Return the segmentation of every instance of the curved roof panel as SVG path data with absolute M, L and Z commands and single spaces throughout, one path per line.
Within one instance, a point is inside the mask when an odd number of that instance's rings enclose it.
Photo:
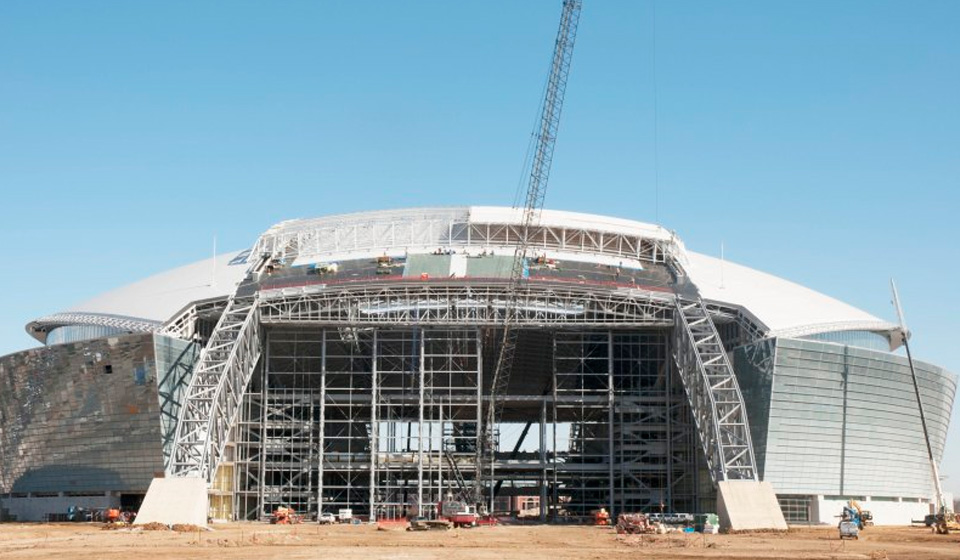
M 884 333 L 894 341 L 897 326 L 840 301 L 800 285 L 757 270 L 683 249 L 682 242 L 671 232 L 659 226 L 623 219 L 573 212 L 542 210 L 539 221 L 541 227 L 574 228 L 602 233 L 606 232 L 648 239 L 664 240 L 678 252 L 690 277 L 706 300 L 742 307 L 765 325 L 774 336 L 799 336 L 841 330 L 866 330 Z M 233 252 L 174 269 L 108 292 L 65 310 L 68 315 L 115 316 L 162 324 L 191 302 L 229 296 L 243 278 L 247 268 L 245 252 Z M 426 246 L 451 237 L 439 233 L 447 230 L 446 224 L 520 224 L 523 220 L 522 210 L 505 207 L 475 207 L 420 208 L 367 212 L 282 222 L 269 229 L 262 238 L 287 235 L 301 243 L 309 232 L 354 228 L 358 224 L 369 224 L 368 241 L 374 244 L 383 243 L 383 234 L 376 224 L 421 221 L 431 227 L 423 229 L 431 233 L 425 241 Z M 348 245 L 337 235 L 333 235 L 334 243 Z M 351 239 L 355 244 L 358 233 L 353 230 Z
M 245 275 L 247 265 L 240 252 L 231 252 L 164 272 L 110 291 L 69 308 L 66 312 L 133 317 L 161 323 L 166 321 L 178 311 L 191 302 L 230 295 Z
M 741 265 L 687 250 L 688 261 L 685 266 L 690 277 L 698 287 L 704 299 L 736 305 L 747 309 L 770 329 L 772 336 L 800 337 L 825 332 L 848 330 L 861 330 L 885 333 L 890 337 L 898 330 L 897 325 L 880 319 L 864 311 L 814 290 L 778 277 Z

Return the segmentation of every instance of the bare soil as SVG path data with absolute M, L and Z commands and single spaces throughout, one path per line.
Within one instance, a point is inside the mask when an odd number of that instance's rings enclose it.
M 312 559 L 468 559 L 504 560 L 512 558 L 561 560 L 575 558 L 605 559 L 635 558 L 812 559 L 906 559 L 911 560 L 960 559 L 960 534 L 939 536 L 919 527 L 872 527 L 861 533 L 860 540 L 839 540 L 836 528 L 802 528 L 779 534 L 769 533 L 726 535 L 675 534 L 656 536 L 617 535 L 612 528 L 584 526 L 504 526 L 407 533 L 401 525 L 383 529 L 376 526 L 319 526 L 311 524 L 280 526 L 252 523 L 215 524 L 210 531 L 145 531 L 131 527 L 105 532 L 100 524 L 64 524 L 0 524 L 0 558 L 101 560 L 105 558 L 178 559 L 184 558 L 281 560 Z

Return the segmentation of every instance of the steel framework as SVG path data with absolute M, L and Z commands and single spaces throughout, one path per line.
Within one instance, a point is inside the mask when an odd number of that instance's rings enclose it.
M 261 330 L 256 295 L 242 297 L 232 296 L 209 341 L 201 353 L 181 407 L 171 460 L 167 470 L 174 476 L 196 476 L 212 482 L 238 413 L 242 396 L 261 354 Z
M 477 427 L 485 404 L 491 399 L 489 379 L 484 383 L 484 354 L 495 351 L 496 329 L 473 327 L 429 327 L 377 325 L 349 332 L 333 326 L 276 324 L 266 327 L 263 364 L 246 392 L 237 425 L 234 504 L 238 518 L 260 519 L 281 504 L 307 513 L 352 508 L 355 514 L 383 519 L 414 515 L 435 516 L 437 501 L 456 497 L 478 480 L 475 452 L 481 443 Z M 533 423 L 537 435 L 511 453 L 502 448 L 497 454 L 496 482 L 504 483 L 512 495 L 525 495 L 538 504 L 541 518 L 584 515 L 601 506 L 618 511 L 656 511 L 661 501 L 674 510 L 691 511 L 697 508 L 697 456 L 693 422 L 680 382 L 668 358 L 671 341 L 665 328 L 588 330 L 562 326 L 522 331 L 517 366 L 525 375 L 515 376 L 508 392 L 498 396 L 511 404 L 511 414 L 502 428 L 507 433 L 520 424 Z M 491 507 L 496 511 L 510 511 L 509 499 L 501 496 Z
M 745 405 L 732 367 L 729 362 L 718 332 L 702 300 L 686 301 L 676 299 L 675 358 L 690 404 L 711 475 L 714 481 L 733 479 L 758 480 L 756 465 Z
M 352 325 L 464 325 L 501 326 L 508 309 L 514 308 L 516 324 L 535 326 L 562 325 L 617 326 L 670 326 L 673 319 L 673 295 L 663 292 L 634 289 L 596 290 L 587 286 L 545 285 L 528 285 L 515 292 L 511 307 L 506 283 L 478 284 L 423 282 L 384 284 L 361 283 L 351 286 L 328 289 L 321 285 L 261 292 L 261 321 L 268 324 L 329 324 Z
M 531 251 L 549 251 L 583 253 L 655 263 L 664 263 L 683 251 L 681 244 L 674 236 L 660 232 L 646 233 L 635 228 L 628 230 L 609 230 L 581 226 L 574 222 L 567 224 L 523 224 L 520 210 L 502 221 L 494 222 L 479 221 L 465 209 L 425 209 L 417 211 L 375 212 L 280 224 L 262 235 L 251 252 L 256 255 L 268 255 L 284 262 L 333 260 L 347 258 L 351 255 L 371 255 L 433 249 L 440 247 L 456 246 L 464 249 L 513 246 L 521 239 L 527 239 Z
M 238 405 L 260 356 L 261 326 L 335 326 L 340 336 L 356 336 L 360 329 L 372 327 L 446 327 L 495 328 L 501 325 L 509 304 L 504 283 L 475 284 L 434 282 L 396 282 L 388 283 L 359 283 L 327 287 L 320 285 L 264 291 L 232 298 L 202 353 L 180 414 L 170 472 L 177 476 L 202 476 L 212 481 L 237 418 Z M 709 463 L 715 481 L 730 478 L 755 478 L 756 473 L 742 398 L 709 312 L 700 299 L 693 303 L 663 292 L 634 289 L 609 290 L 588 286 L 542 283 L 530 283 L 518 293 L 515 305 L 517 326 L 544 328 L 652 328 L 675 327 L 674 353 Z M 728 319 L 736 322 L 747 336 L 755 337 L 758 327 L 731 310 Z M 185 310 L 179 324 L 199 316 L 197 309 Z M 223 303 L 205 302 L 203 308 L 208 315 Z M 631 439 L 629 427 L 610 437 Z M 465 470 L 475 469 L 479 459 L 463 463 Z
M 201 334 L 199 328 L 200 319 L 217 322 L 229 303 L 229 297 L 223 297 L 194 302 L 186 306 L 163 325 L 157 333 L 187 340 L 195 339 Z

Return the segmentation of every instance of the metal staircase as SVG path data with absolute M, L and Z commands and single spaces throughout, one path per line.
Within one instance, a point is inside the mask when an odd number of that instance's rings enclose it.
M 716 328 L 699 294 L 694 301 L 676 298 L 675 357 L 713 480 L 717 482 L 728 480 L 759 480 L 744 401 L 733 369 L 730 364 Z
M 212 483 L 229 437 L 229 433 L 236 420 L 242 397 L 262 352 L 257 294 L 249 295 L 231 297 L 206 346 L 201 353 L 181 407 L 170 463 L 166 469 L 173 477 L 198 477 Z

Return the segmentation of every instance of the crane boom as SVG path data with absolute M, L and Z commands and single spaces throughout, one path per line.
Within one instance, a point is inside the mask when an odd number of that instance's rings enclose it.
M 943 494 L 937 462 L 932 449 L 917 377 L 908 341 L 909 337 L 895 282 L 891 278 L 891 288 L 893 296 L 893 303 L 896 310 L 906 352 L 919 414 L 927 451 L 935 493 L 936 507 L 936 514 L 941 514 L 949 509 Z
M 564 0 L 562 14 L 538 126 L 535 132 L 535 144 L 523 210 L 520 237 L 515 249 L 510 281 L 507 290 L 507 303 L 503 318 L 500 347 L 491 382 L 491 394 L 486 415 L 482 440 L 490 456 L 491 506 L 492 512 L 495 443 L 494 438 L 494 429 L 502 413 L 502 403 L 499 397 L 506 391 L 516 349 L 517 335 L 514 325 L 517 315 L 518 296 L 524 280 L 524 271 L 533 228 L 538 224 L 545 197 L 553 156 L 563 102 L 582 4 L 582 0 Z

